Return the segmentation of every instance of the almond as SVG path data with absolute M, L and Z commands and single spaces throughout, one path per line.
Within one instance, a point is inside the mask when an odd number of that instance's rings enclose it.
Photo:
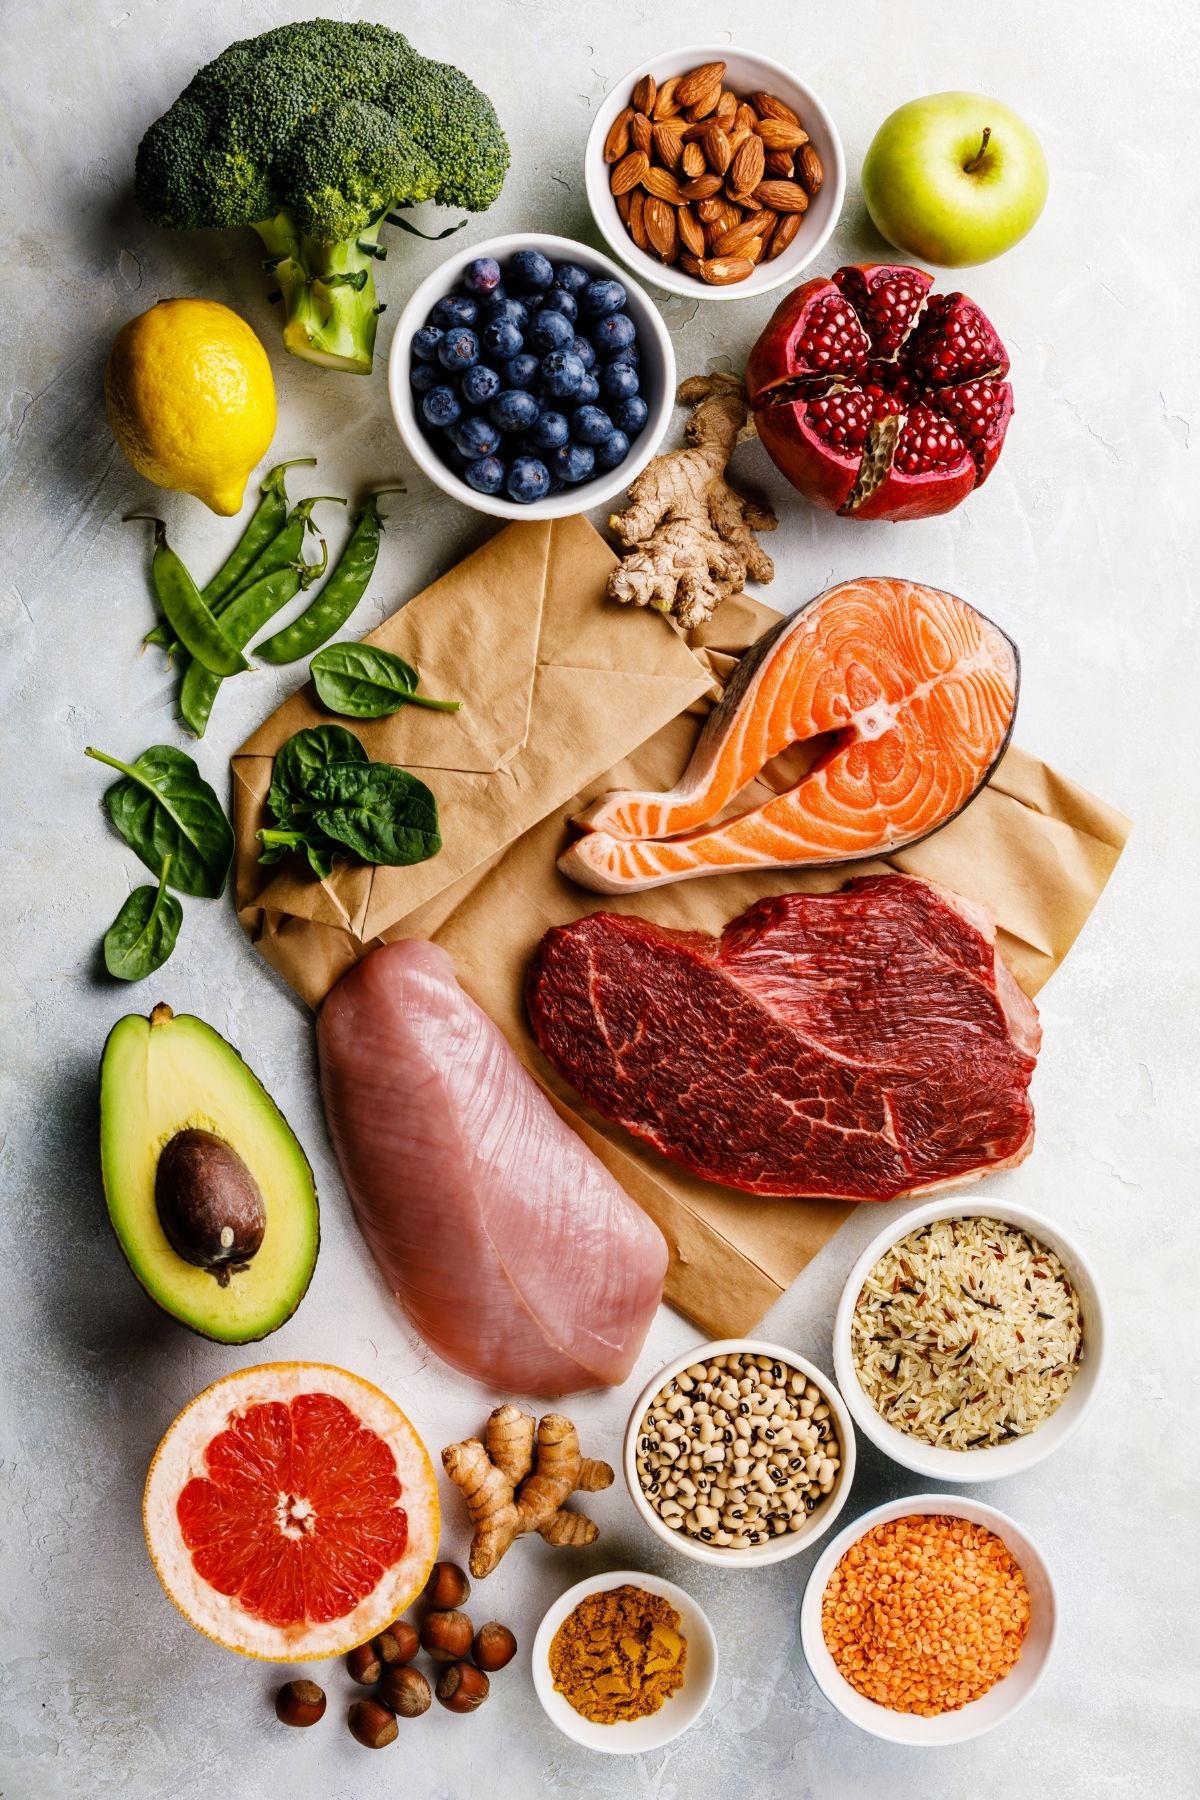
M 765 172 L 765 153 L 762 141 L 756 135 L 750 135 L 745 141 L 734 157 L 729 169 L 729 185 L 739 191 L 753 192 L 762 180 Z
M 800 150 L 799 161 L 799 173 L 801 181 L 810 196 L 815 196 L 823 183 L 823 167 L 820 157 L 811 144 L 807 144 Z
M 732 123 L 737 111 L 739 102 L 736 95 L 730 90 L 726 89 L 722 92 L 713 116 L 722 129 L 727 129 Z
M 698 143 L 693 142 L 682 146 L 681 158 L 683 174 L 688 178 L 693 178 L 705 172 L 707 165 L 704 151 Z
M 647 73 L 636 83 L 632 97 L 632 105 L 635 110 L 647 115 L 651 114 L 657 98 L 658 90 L 655 78 Z
M 687 116 L 691 122 L 702 121 L 713 113 L 719 100 L 721 90 L 719 83 L 715 83 L 705 94 L 702 98 L 687 109 Z
M 649 161 L 646 154 L 638 151 L 630 151 L 614 166 L 610 178 L 610 190 L 616 196 L 626 193 L 641 183 L 649 168 Z
M 632 194 L 640 191 L 640 189 L 616 196 L 616 205 L 618 213 L 623 222 L 628 226 L 632 207 Z
M 795 238 L 802 222 L 802 215 L 797 213 L 779 216 L 778 224 L 773 232 L 765 253 L 767 260 L 772 260 L 781 254 Z
M 631 137 L 633 149 L 649 157 L 652 151 L 653 129 L 647 116 L 639 111 L 633 114 L 631 122 Z
M 761 210 L 763 204 L 753 193 L 735 188 L 731 181 L 727 180 L 725 188 L 725 197 L 735 206 L 751 212 Z
M 722 186 L 722 177 L 716 174 L 705 174 L 689 180 L 683 183 L 680 190 L 682 199 L 690 201 L 703 201 L 717 194 Z
M 733 123 L 733 130 L 749 133 L 756 130 L 759 120 L 753 108 L 744 102 L 738 106 Z
M 705 225 L 703 231 L 706 255 L 714 252 L 716 245 L 722 234 L 722 226 L 720 222 L 713 222 Z
M 686 142 L 698 129 L 690 125 L 683 113 L 677 113 L 666 119 L 654 121 L 655 129 L 671 134 Z
M 704 230 L 690 206 L 685 204 L 676 211 L 676 225 L 681 245 L 696 256 L 703 256 L 707 247 Z
M 686 115 L 681 115 L 683 125 L 682 138 L 685 143 L 702 141 L 709 122 L 707 118 L 694 121 L 687 119 Z
M 769 150 L 765 157 L 765 173 L 770 177 L 790 178 L 794 172 L 794 158 L 791 152 L 786 150 Z
M 796 125 L 768 117 L 759 121 L 756 127 L 756 132 L 767 149 L 781 149 L 794 150 L 808 141 L 808 134 Z
M 606 138 L 604 150 L 604 160 L 606 164 L 616 163 L 626 154 L 630 146 L 630 127 L 634 113 L 630 107 L 626 107 L 618 114 Z
M 639 187 L 630 194 L 630 215 L 628 223 L 631 237 L 638 248 L 645 252 L 650 251 L 650 244 L 645 225 L 645 213 L 646 195 Z
M 677 171 L 685 158 L 685 148 L 681 136 L 677 133 L 667 130 L 664 125 L 660 124 L 653 127 L 653 146 L 661 163 L 670 171 Z
M 748 254 L 746 247 L 755 239 L 765 241 L 767 236 L 766 223 L 768 214 L 753 214 L 721 233 L 714 245 L 715 252 L 722 256 L 739 256 Z
M 680 267 L 688 274 L 697 277 L 701 276 L 702 261 L 699 256 L 685 253 L 680 258 Z
M 733 156 L 728 136 L 719 124 L 714 121 L 707 122 L 703 138 L 703 152 L 709 166 L 715 173 L 725 176 Z
M 681 108 L 689 108 L 704 100 L 715 85 L 716 92 L 709 110 L 715 108 L 720 96 L 726 66 L 724 62 L 713 62 L 696 67 L 679 79 L 675 89 L 675 98 Z
M 657 95 L 651 110 L 651 116 L 657 122 L 668 118 L 681 111 L 682 107 L 676 98 L 676 93 L 679 83 L 678 77 L 673 77 L 659 86 Z
M 725 258 L 715 257 L 702 259 L 700 265 L 700 274 L 702 279 L 711 285 L 726 285 L 740 282 L 753 272 L 754 264 L 747 258 Z
M 678 252 L 678 241 L 674 207 L 662 200 L 650 195 L 645 202 L 644 220 L 646 234 L 654 251 L 665 261 L 673 261 Z
M 754 197 L 760 206 L 784 213 L 804 213 L 809 205 L 807 192 L 795 182 L 768 179 L 761 182 L 756 186 Z
M 707 224 L 721 221 L 726 209 L 726 204 L 723 199 L 710 197 L 697 201 L 695 208 L 697 215 L 701 222 Z
M 750 96 L 754 107 L 761 119 L 774 119 L 798 126 L 801 122 L 796 112 L 775 96 L 766 92 L 757 92 Z
M 672 205 L 681 205 L 688 196 L 682 191 L 675 177 L 668 170 L 648 165 L 640 177 L 641 183 L 651 195 Z

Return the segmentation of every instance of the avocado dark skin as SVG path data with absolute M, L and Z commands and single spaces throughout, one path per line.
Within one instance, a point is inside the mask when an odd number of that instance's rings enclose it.
M 263 1242 L 267 1216 L 261 1193 L 245 1162 L 224 1139 L 200 1128 L 185 1128 L 170 1139 L 159 1156 L 155 1178 L 155 1203 L 161 1226 L 174 1251 L 187 1262 L 211 1272 L 221 1286 L 226 1286 L 234 1273 L 244 1270 Z

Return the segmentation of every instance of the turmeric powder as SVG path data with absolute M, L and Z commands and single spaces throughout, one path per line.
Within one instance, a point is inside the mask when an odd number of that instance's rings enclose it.
M 549 1663 L 554 1685 L 576 1711 L 593 1723 L 607 1724 L 625 1722 L 655 1713 L 683 1684 L 687 1644 L 681 1632 L 679 1616 L 663 1597 L 629 1585 L 585 1596 L 559 1628 L 550 1646 Z

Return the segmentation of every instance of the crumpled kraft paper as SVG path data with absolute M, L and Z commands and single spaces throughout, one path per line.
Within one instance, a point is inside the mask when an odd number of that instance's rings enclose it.
M 830 1202 L 752 1197 L 700 1180 L 650 1152 L 583 1106 L 536 1049 L 521 1002 L 525 968 L 544 930 L 602 907 L 642 914 L 666 926 L 714 932 L 759 897 L 802 889 L 816 892 L 888 866 L 931 879 L 986 905 L 998 917 L 1000 951 L 1025 990 L 1035 994 L 1066 955 L 1116 864 L 1130 827 L 1121 815 L 1021 749 L 1010 747 L 991 783 L 961 815 L 929 840 L 884 860 L 829 872 L 725 875 L 616 899 L 588 893 L 565 880 L 555 867 L 571 815 L 607 788 L 671 787 L 685 765 L 701 721 L 739 655 L 778 615 L 746 597 L 727 602 L 688 645 L 657 615 L 609 604 L 602 591 L 614 558 L 586 520 L 578 519 L 512 525 L 387 620 L 367 641 L 401 654 L 421 670 L 423 692 L 465 700 L 463 713 L 443 715 L 409 707 L 379 722 L 350 722 L 372 755 L 420 773 L 437 795 L 445 847 L 438 857 L 408 870 L 339 865 L 324 883 L 287 864 L 260 868 L 256 841 L 274 753 L 298 728 L 331 721 L 306 685 L 271 716 L 233 758 L 237 905 L 242 923 L 261 953 L 313 1007 L 352 964 L 379 943 L 415 935 L 436 939 L 453 956 L 461 984 L 495 1019 L 561 1110 L 629 1192 L 659 1222 L 672 1252 L 664 1297 L 714 1337 L 747 1333 L 849 1214 L 850 1206 Z M 738 801 L 738 809 L 794 782 L 804 752 L 780 757 Z

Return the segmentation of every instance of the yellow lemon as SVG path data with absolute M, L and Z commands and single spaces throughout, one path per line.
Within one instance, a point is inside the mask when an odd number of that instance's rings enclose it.
M 238 315 L 220 303 L 195 299 L 164 300 L 125 325 L 114 341 L 105 370 L 105 399 L 109 422 L 122 449 L 136 470 L 159 487 L 191 493 L 220 515 L 233 515 L 240 509 L 248 477 L 270 445 L 276 426 L 276 398 L 269 360 L 255 333 Z

